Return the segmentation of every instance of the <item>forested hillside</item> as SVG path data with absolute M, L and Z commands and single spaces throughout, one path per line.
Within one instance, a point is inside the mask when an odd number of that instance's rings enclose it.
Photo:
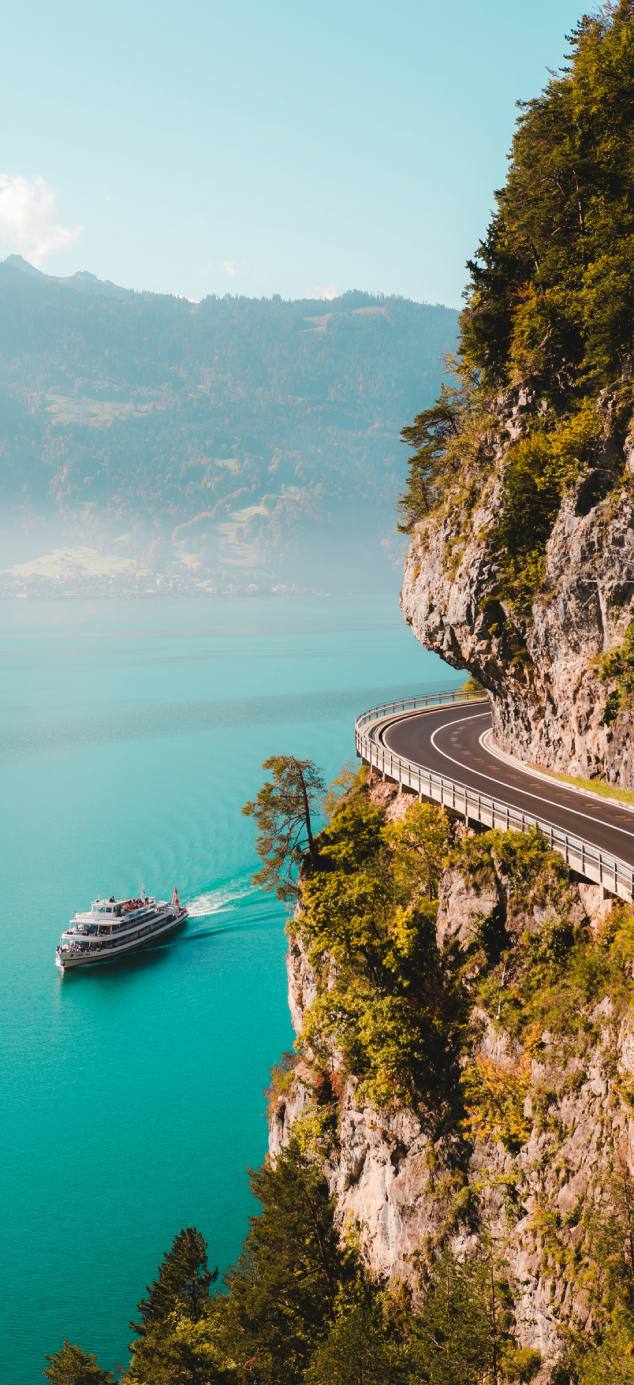
M 168 296 L 129 292 L 83 273 L 68 279 L 49 278 L 14 256 L 0 265 L 0 493 L 14 536 L 6 550 L 12 563 L 36 557 L 44 548 L 80 541 L 127 560 L 132 557 L 151 574 L 169 573 L 194 582 L 292 581 L 322 586 L 337 567 L 345 583 L 370 542 L 374 568 L 381 539 L 392 542 L 394 497 L 404 474 L 405 460 L 398 434 L 402 418 L 426 397 L 430 403 L 440 385 L 444 356 L 454 345 L 456 314 L 451 310 L 351 292 L 331 302 L 208 297 L 199 304 Z

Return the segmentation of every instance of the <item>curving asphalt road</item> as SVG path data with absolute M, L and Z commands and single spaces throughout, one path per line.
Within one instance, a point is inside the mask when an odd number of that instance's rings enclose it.
M 581 837 L 601 850 L 612 853 L 634 868 L 634 812 L 607 799 L 598 799 L 553 781 L 547 781 L 500 759 L 480 741 L 491 727 L 491 715 L 481 702 L 414 712 L 384 724 L 380 738 L 391 751 L 426 769 L 446 776 L 478 792 L 501 799 L 512 806 L 546 819 L 564 831 Z

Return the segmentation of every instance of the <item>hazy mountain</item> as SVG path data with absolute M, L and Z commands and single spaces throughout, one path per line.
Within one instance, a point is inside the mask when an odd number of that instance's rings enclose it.
M 129 291 L 84 272 L 63 279 L 43 274 L 15 255 L 0 264 L 0 494 L 6 518 L 0 569 L 20 562 L 31 583 L 68 572 L 68 549 L 75 550 L 73 582 L 148 581 L 167 575 L 172 583 L 297 583 L 312 586 L 357 585 L 380 573 L 381 551 L 394 545 L 395 499 L 404 479 L 406 459 L 399 428 L 438 393 L 445 353 L 454 348 L 457 314 L 446 308 L 352 291 L 333 301 L 209 297 L 198 303 L 169 296 Z M 41 557 L 57 548 L 57 565 Z

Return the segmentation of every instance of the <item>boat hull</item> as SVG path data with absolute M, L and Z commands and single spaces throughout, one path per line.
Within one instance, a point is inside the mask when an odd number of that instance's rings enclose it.
M 98 967 L 114 963 L 124 958 L 152 947 L 183 927 L 188 920 L 188 911 L 182 908 L 177 915 L 163 921 L 152 934 L 142 939 L 133 939 L 116 946 L 101 949 L 104 954 L 88 953 L 69 955 L 62 961 L 58 953 L 56 956 L 56 965 L 62 973 L 79 968 Z

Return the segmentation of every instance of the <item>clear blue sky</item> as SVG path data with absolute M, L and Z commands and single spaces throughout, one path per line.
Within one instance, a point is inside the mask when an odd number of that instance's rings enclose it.
M 57 0 L 6 9 L 2 26 L 3 71 L 0 86 L 0 255 L 18 249 L 49 272 L 66 274 L 82 267 L 131 287 L 170 291 L 197 299 L 210 291 L 294 297 L 356 287 L 459 305 L 465 265 L 488 221 L 493 189 L 502 183 L 515 115 L 515 100 L 536 94 L 566 52 L 564 39 L 584 7 L 573 0 L 450 0 L 157 0 Z

